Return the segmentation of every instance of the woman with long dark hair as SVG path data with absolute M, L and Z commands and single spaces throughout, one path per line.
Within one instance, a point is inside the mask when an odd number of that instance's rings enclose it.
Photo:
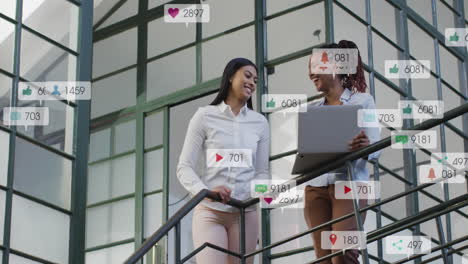
M 370 94 L 366 93 L 366 83 L 361 58 L 358 50 L 358 59 L 355 74 L 318 74 L 313 70 L 314 66 L 313 55 L 309 63 L 309 76 L 315 85 L 317 90 L 323 93 L 324 97 L 314 104 L 319 106 L 336 105 L 360 105 L 365 109 L 375 109 L 375 103 L 373 98 Z M 333 173 L 328 173 L 320 176 L 306 183 L 304 198 L 304 214 L 306 222 L 309 228 L 314 227 L 349 213 L 353 212 L 353 200 L 337 199 L 335 196 L 335 188 L 334 184 L 336 180 L 348 181 L 346 171 L 340 170 Z M 332 250 L 326 250 L 322 249 L 321 232 L 326 231 L 352 231 L 357 230 L 356 220 L 352 217 L 322 228 L 312 234 L 316 256 L 320 258 L 332 253 Z M 349 144 L 349 150 L 354 151 L 372 144 L 380 139 L 380 128 L 364 128 Z M 347 250 L 344 255 L 337 256 L 320 263 L 331 263 L 336 264 L 347 263 L 358 263 L 359 252 L 357 249 Z M 366 167 L 367 160 L 360 159 L 353 162 L 354 180 L 363 181 L 369 180 L 369 173 Z M 319 47 L 325 49 L 359 49 L 353 41 L 341 40 L 338 44 L 332 43 Z M 377 159 L 381 152 L 375 152 L 368 156 L 367 159 Z M 359 206 L 362 207 L 367 204 L 367 200 L 359 200 Z M 365 214 L 362 214 L 362 218 L 365 219 Z
M 190 122 L 177 169 L 177 176 L 181 184 L 193 195 L 197 194 L 201 189 L 209 189 L 218 194 L 223 203 L 208 200 L 204 201 L 195 208 L 193 217 L 192 230 L 194 247 L 198 248 L 206 242 L 228 249 L 235 252 L 239 252 L 239 210 L 226 204 L 231 197 L 241 200 L 250 198 L 250 185 L 253 179 L 269 179 L 269 128 L 266 118 L 252 109 L 252 96 L 256 89 L 257 75 L 257 68 L 250 60 L 243 58 L 237 58 L 230 61 L 226 66 L 224 70 L 218 95 L 210 105 L 199 108 L 192 118 Z M 216 162 L 226 158 L 216 151 L 231 150 L 246 150 L 243 157 L 250 166 L 211 166 L 208 160 L 215 157 L 207 157 L 207 153 L 216 154 Z M 246 249 L 248 253 L 255 249 L 258 237 L 257 207 L 246 208 Z M 204 264 L 239 263 L 238 259 L 216 250 L 209 248 L 205 248 L 196 255 L 197 263 Z M 200 170 L 198 164 L 199 159 L 205 156 L 207 160 Z M 247 263 L 253 263 L 253 257 L 247 259 Z

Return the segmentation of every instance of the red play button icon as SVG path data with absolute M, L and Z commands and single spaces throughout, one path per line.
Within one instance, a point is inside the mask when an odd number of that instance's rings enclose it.
M 351 191 L 351 188 L 350 188 L 345 185 L 344 188 L 344 193 L 346 194 Z
M 223 159 L 223 156 L 220 155 L 216 153 L 216 162 L 218 162 Z

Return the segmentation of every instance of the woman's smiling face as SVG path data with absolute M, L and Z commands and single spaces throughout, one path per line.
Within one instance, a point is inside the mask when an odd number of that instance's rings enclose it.
M 231 79 L 231 91 L 233 94 L 233 96 L 243 101 L 246 101 L 252 96 L 256 89 L 257 83 L 257 72 L 254 66 L 247 65 L 242 67 L 235 73 Z
M 310 80 L 315 84 L 317 91 L 322 92 L 328 92 L 329 88 L 337 84 L 335 83 L 340 81 L 338 75 L 333 76 L 333 74 L 321 74 L 320 65 L 324 65 L 319 62 L 320 58 L 317 56 L 313 56 L 316 54 L 314 54 L 310 57 L 309 62 L 309 67 L 308 72 Z

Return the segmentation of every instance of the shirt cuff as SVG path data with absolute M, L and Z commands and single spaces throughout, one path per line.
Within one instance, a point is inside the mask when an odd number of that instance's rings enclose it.
M 367 161 L 368 160 L 377 160 L 379 157 L 381 153 L 381 151 L 377 151 L 375 152 L 374 152 L 368 155 Z

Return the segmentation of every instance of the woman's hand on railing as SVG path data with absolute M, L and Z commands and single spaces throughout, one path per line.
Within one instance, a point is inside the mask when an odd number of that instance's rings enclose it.
M 228 202 L 229 202 L 232 190 L 230 188 L 223 186 L 217 186 L 210 190 L 218 194 L 222 201 L 221 202 L 225 204 Z M 214 201 L 210 199 L 210 201 Z

